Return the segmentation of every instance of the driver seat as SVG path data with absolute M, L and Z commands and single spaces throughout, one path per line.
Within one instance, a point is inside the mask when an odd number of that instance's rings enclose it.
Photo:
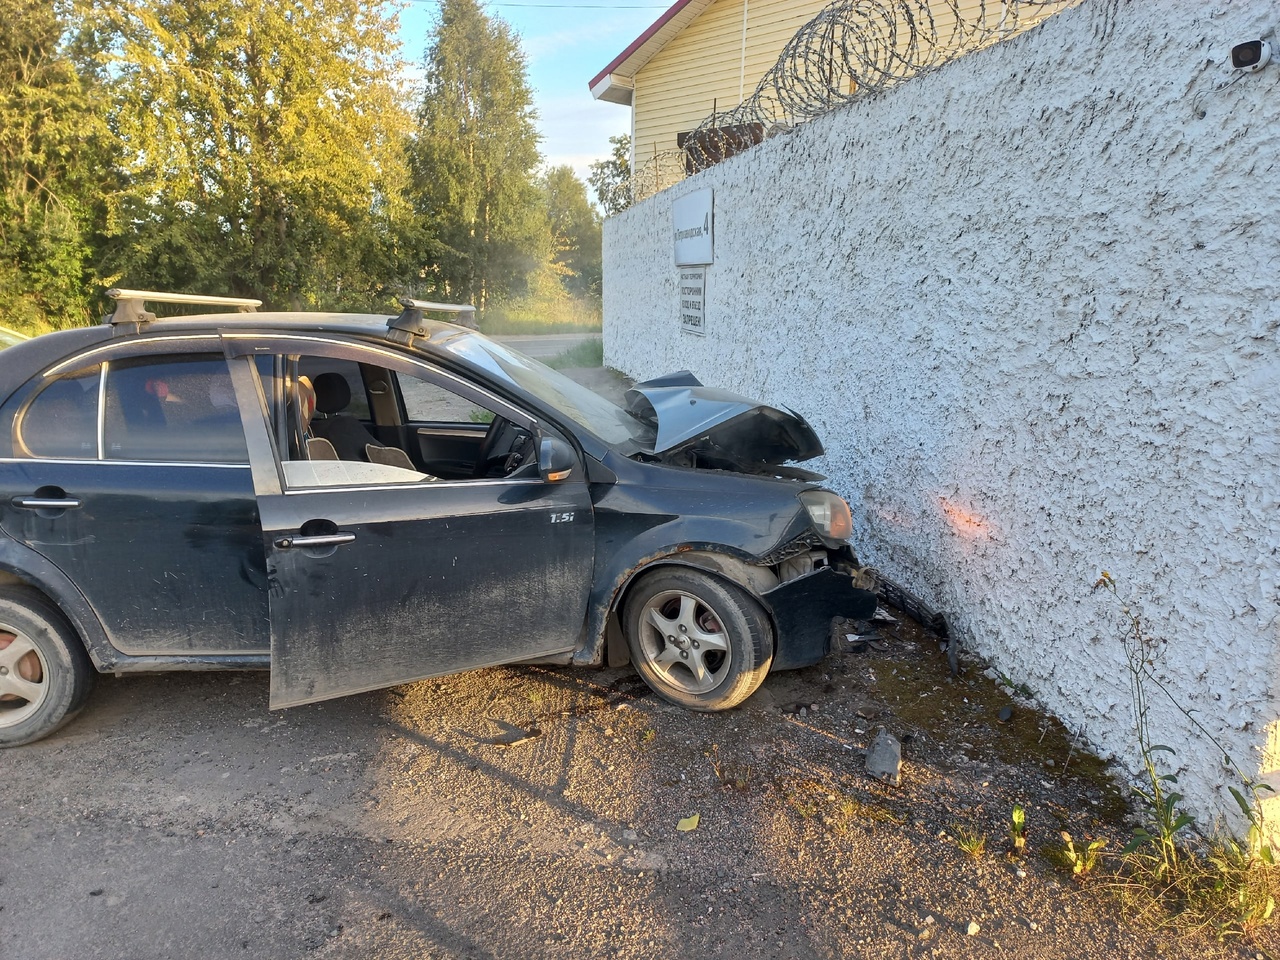
M 310 431 L 315 436 L 329 441 L 336 451 L 339 459 L 351 461 L 368 461 L 367 448 L 384 446 L 356 417 L 343 413 L 350 403 L 351 391 L 346 379 L 339 373 L 330 371 L 318 375 L 314 381 L 316 415 L 310 424 Z
M 315 415 L 308 426 L 311 437 L 307 444 L 319 447 L 323 458 L 351 461 L 363 461 L 415 472 L 420 472 L 409 456 L 401 447 L 383 445 L 356 417 L 342 413 L 350 403 L 351 395 L 349 384 L 341 374 L 331 371 L 317 375 L 313 385 L 315 400 Z M 428 479 L 437 479 L 427 473 Z

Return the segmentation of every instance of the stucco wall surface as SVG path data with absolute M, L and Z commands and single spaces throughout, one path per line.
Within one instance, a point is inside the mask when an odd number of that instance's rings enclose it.
M 955 632 L 1104 753 L 1137 767 L 1117 606 L 1090 588 L 1105 568 L 1165 642 L 1159 668 L 1174 693 L 1250 773 L 1280 769 L 1276 719 L 1280 716 L 1280 361 L 1280 64 L 1237 79 L 1226 66 L 1230 45 L 1270 32 L 1280 18 L 1268 2 L 1088 0 L 1029 33 L 781 136 L 625 211 L 605 224 L 605 362 L 641 379 L 687 366 L 705 381 L 796 409 L 812 422 L 829 449 L 816 466 L 853 505 L 861 557 L 944 609 Z M 670 206 L 673 199 L 709 185 L 715 189 L 715 264 L 708 269 L 706 337 L 679 331 Z M 1232 808 L 1217 750 L 1157 691 L 1150 716 L 1155 740 L 1175 746 L 1180 785 L 1202 822 Z

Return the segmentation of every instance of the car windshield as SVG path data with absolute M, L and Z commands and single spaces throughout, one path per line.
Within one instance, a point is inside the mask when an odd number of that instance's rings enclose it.
M 552 368 L 499 343 L 477 335 L 450 338 L 443 346 L 449 353 L 492 374 L 502 377 L 549 406 L 561 412 L 610 445 L 652 447 L 653 431 L 622 408 Z

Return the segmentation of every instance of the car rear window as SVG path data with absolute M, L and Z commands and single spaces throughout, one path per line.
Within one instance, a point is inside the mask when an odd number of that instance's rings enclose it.
M 108 368 L 106 377 L 104 438 L 106 459 L 172 462 L 245 463 L 248 459 L 244 435 L 226 361 L 220 356 L 165 356 L 113 361 Z
M 22 413 L 15 424 L 15 448 L 29 456 L 44 458 L 96 459 L 98 455 L 97 432 L 100 366 L 95 366 L 54 380 L 37 395 Z

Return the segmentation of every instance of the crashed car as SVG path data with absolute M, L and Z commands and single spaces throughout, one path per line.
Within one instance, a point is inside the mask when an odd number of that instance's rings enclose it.
M 853 524 L 847 503 L 793 463 L 822 454 L 821 442 L 800 416 L 701 385 L 688 373 L 635 385 L 622 409 L 557 372 L 462 325 L 428 317 L 437 311 L 465 320 L 472 308 L 408 300 L 398 316 L 256 312 L 259 301 L 117 290 L 114 312 L 99 326 L 44 335 L 6 348 L 0 367 L 0 746 L 28 743 L 56 729 L 84 704 L 96 672 L 269 668 L 271 708 L 282 708 L 475 668 L 526 662 L 590 665 L 631 663 L 659 696 L 694 710 L 725 710 L 749 697 L 769 671 L 808 666 L 827 654 L 832 616 L 868 617 L 876 603 L 848 541 Z M 158 302 L 219 308 L 217 313 L 159 319 L 145 308 Z

